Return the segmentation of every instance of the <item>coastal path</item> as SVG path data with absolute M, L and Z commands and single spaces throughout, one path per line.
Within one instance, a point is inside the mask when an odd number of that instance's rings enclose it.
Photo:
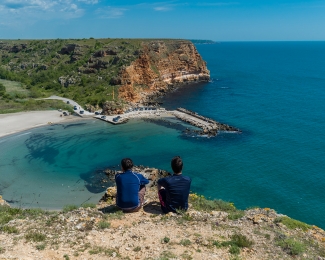
M 58 96 L 54 96 L 54 95 L 48 98 L 44 98 L 44 99 L 48 99 L 61 100 L 66 103 L 71 105 L 71 106 L 75 107 L 74 112 L 81 117 L 91 117 L 95 115 L 96 114 L 88 111 L 87 111 L 83 108 L 76 102 L 73 100 L 66 98 Z

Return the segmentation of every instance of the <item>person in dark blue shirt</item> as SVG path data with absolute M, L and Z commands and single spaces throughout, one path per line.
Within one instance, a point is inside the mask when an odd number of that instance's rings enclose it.
M 129 213 L 138 211 L 142 206 L 144 202 L 145 191 L 146 191 L 145 185 L 149 183 L 149 180 L 145 178 L 142 174 L 132 172 L 133 164 L 132 160 L 129 158 L 124 158 L 121 162 L 121 166 L 123 173 L 115 175 L 115 180 L 117 189 L 116 200 L 116 205 L 123 210 L 123 212 Z
M 188 210 L 188 200 L 190 189 L 191 182 L 191 178 L 186 176 L 182 175 L 183 164 L 182 160 L 178 155 L 171 160 L 171 166 L 173 170 L 174 174 L 169 177 L 159 179 L 157 183 L 158 185 L 158 194 L 161 206 L 162 211 L 165 213 L 172 212 L 176 213 L 177 210 Z

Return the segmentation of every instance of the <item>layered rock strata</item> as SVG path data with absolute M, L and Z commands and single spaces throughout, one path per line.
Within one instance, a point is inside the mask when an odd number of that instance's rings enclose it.
M 129 66 L 122 68 L 119 76 L 119 80 L 121 85 L 119 89 L 119 97 L 124 100 L 133 103 L 146 103 L 153 96 L 159 96 L 163 93 L 167 92 L 171 87 L 179 84 L 191 82 L 207 81 L 211 78 L 205 62 L 200 55 L 193 44 L 189 41 L 179 40 L 175 41 L 155 41 L 148 43 L 143 43 L 143 48 L 138 58 Z

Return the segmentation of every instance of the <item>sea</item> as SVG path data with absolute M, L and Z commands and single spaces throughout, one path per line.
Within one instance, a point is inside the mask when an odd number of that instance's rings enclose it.
M 170 159 L 176 155 L 182 156 L 184 163 L 183 174 L 190 176 L 192 180 L 191 190 L 208 198 L 233 202 L 237 208 L 244 209 L 255 206 L 271 208 L 280 213 L 305 222 L 325 228 L 325 134 L 325 42 L 222 42 L 215 44 L 200 44 L 195 46 L 206 62 L 211 74 L 211 82 L 183 85 L 160 100 L 166 109 L 173 109 L 183 107 L 240 129 L 242 133 L 221 133 L 215 137 L 201 136 L 191 132 L 187 134 L 183 131 L 190 126 L 173 119 L 148 121 L 139 119 L 132 120 L 125 124 L 115 126 L 96 119 L 44 126 L 15 134 L 0 139 L 0 195 L 15 207 L 30 208 L 60 209 L 66 205 L 80 205 L 84 203 L 96 203 L 104 193 L 105 189 L 113 184 L 106 180 L 103 172 L 106 168 L 119 169 L 121 158 L 131 157 L 135 164 L 170 170 Z

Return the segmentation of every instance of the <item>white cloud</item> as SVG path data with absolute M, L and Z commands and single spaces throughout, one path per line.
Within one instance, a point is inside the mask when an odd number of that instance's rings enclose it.
M 71 19 L 81 17 L 84 13 L 83 9 L 79 8 L 77 0 L 0 0 L 0 17 L 1 25 L 10 28 L 27 27 L 32 25 L 36 22 L 48 20 L 65 19 Z
M 196 5 L 201 6 L 222 6 L 237 5 L 241 3 L 237 2 L 215 2 L 211 3 L 203 2 L 204 3 L 199 3 Z
M 122 17 L 124 14 L 128 9 L 124 8 L 111 7 L 109 6 L 104 8 L 98 9 L 97 9 L 96 13 L 98 14 L 100 18 L 109 19 L 114 19 Z
M 154 7 L 154 10 L 157 11 L 168 11 L 172 10 L 172 8 L 167 6 L 161 6 L 157 7 Z
M 29 8 L 30 9 L 38 9 L 45 10 L 49 9 L 57 4 L 57 2 L 56 1 L 44 0 L 4 0 L 2 4 L 2 5 L 5 9 L 16 10 Z
M 98 2 L 98 0 L 78 0 L 78 2 L 82 2 L 88 4 L 97 4 Z

